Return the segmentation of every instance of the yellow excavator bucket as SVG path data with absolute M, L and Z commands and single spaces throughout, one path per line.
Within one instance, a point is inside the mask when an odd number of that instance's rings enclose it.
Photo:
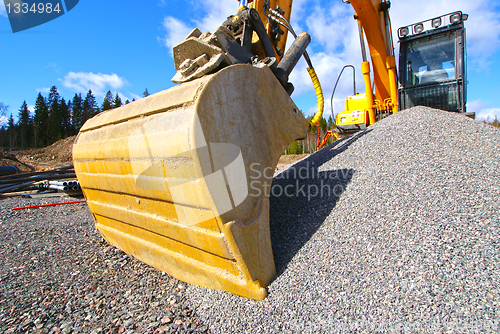
M 276 274 L 269 233 L 269 194 L 274 170 L 280 156 L 291 141 L 305 136 L 308 123 L 269 68 L 242 64 L 226 67 L 218 72 L 182 84 L 115 109 L 104 112 L 87 121 L 80 131 L 73 149 L 74 168 L 98 230 L 108 242 L 140 260 L 185 282 L 210 288 L 223 290 L 242 296 L 259 300 L 268 295 L 265 288 Z

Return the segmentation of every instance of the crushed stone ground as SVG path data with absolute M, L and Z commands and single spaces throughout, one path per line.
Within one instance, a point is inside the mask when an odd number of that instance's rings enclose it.
M 498 332 L 500 328 L 500 145 L 500 130 L 471 120 L 463 116 L 422 107 L 415 107 L 387 118 L 356 135 L 339 141 L 280 172 L 274 179 L 271 200 L 270 219 L 273 250 L 278 275 L 268 288 L 269 295 L 264 301 L 253 301 L 226 293 L 193 286 L 188 287 L 191 306 L 214 333 L 302 333 L 379 332 Z M 280 192 L 289 185 L 296 191 L 289 197 Z

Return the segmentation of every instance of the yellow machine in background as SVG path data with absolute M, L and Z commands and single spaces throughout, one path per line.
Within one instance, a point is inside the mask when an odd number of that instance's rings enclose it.
M 390 1 L 370 0 L 342 0 L 352 5 L 356 12 L 354 16 L 358 24 L 362 58 L 361 68 L 363 75 L 365 94 L 356 93 L 355 87 L 353 95 L 346 98 L 344 109 L 335 116 L 333 112 L 333 99 L 335 87 L 331 97 L 332 117 L 335 121 L 336 127 L 328 131 L 322 140 L 318 135 L 318 149 L 325 145 L 329 137 L 334 136 L 338 138 L 355 133 L 383 118 L 397 112 L 401 108 L 407 108 L 419 105 L 461 113 L 474 119 L 474 113 L 466 113 L 466 50 L 464 22 L 469 16 L 459 11 L 437 17 L 397 29 L 400 45 L 399 62 L 400 78 L 397 74 L 390 17 L 388 11 L 390 7 Z M 365 41 L 368 45 L 371 63 L 368 62 Z M 354 67 L 348 64 L 340 73 L 337 82 L 346 67 Z M 372 66 L 374 73 L 369 73 Z
M 355 94 L 346 99 L 344 111 L 337 114 L 335 118 L 336 128 L 329 131 L 328 137 L 332 134 L 337 137 L 348 135 L 365 128 L 383 117 L 398 112 L 398 93 L 396 67 L 392 37 L 391 25 L 389 13 L 390 2 L 377 0 L 352 0 L 343 2 L 349 2 L 356 11 L 355 18 L 358 24 L 362 57 L 361 69 L 363 74 L 365 94 Z M 370 64 L 367 57 L 365 38 L 368 45 L 373 71 L 373 85 L 376 90 L 373 95 Z M 323 140 L 318 146 L 320 147 L 327 141 Z
M 407 108 L 420 105 L 461 113 L 473 118 L 475 113 L 466 113 L 466 66 L 465 29 L 463 23 L 469 16 L 458 11 L 400 28 L 398 32 L 400 43 L 399 65 L 400 69 L 399 88 L 394 50 L 390 17 L 388 12 L 390 5 L 390 1 L 342 0 L 351 4 L 356 12 L 354 17 L 358 22 L 362 57 L 363 61 L 361 65 L 364 80 L 365 94 L 355 94 L 346 99 L 344 111 L 337 114 L 335 118 L 336 128 L 328 132 L 322 142 L 318 141 L 319 149 L 330 135 L 340 137 L 354 133 L 374 123 L 382 118 L 397 112 L 400 107 Z M 370 67 L 366 54 L 365 38 L 368 45 L 373 71 L 373 84 L 371 80 Z M 333 113 L 333 93 L 332 95 L 332 115 Z

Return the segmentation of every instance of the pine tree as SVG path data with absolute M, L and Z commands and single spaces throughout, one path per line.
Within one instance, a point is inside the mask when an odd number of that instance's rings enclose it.
M 144 92 L 143 91 L 143 96 L 146 97 L 150 95 L 147 88 L 146 88 Z
M 61 123 L 59 135 L 61 138 L 65 138 L 69 135 L 71 134 L 71 125 L 70 118 L 71 120 L 70 111 L 70 107 L 71 101 L 69 101 L 67 105 L 63 97 L 61 100 L 60 108 L 61 122 Z
M 28 126 L 29 131 L 28 138 L 28 147 L 34 147 L 34 128 L 35 130 L 34 123 L 34 115 L 30 110 L 30 114 Z
M 49 113 L 46 99 L 39 93 L 35 104 L 34 127 L 35 147 L 39 147 L 39 146 L 43 147 L 47 144 L 45 131 L 48 125 L 48 113 Z
M 5 126 L 2 126 L 0 129 L 0 145 L 5 146 L 6 146 L 5 142 L 6 138 L 6 131 Z
M 494 120 L 491 124 L 495 127 L 500 128 L 500 122 L 498 120 L 496 115 L 495 114 L 495 118 Z
M 48 100 L 47 105 L 48 103 L 49 112 L 50 114 L 50 108 L 52 108 L 54 104 L 59 104 L 60 100 L 60 96 L 55 85 L 50 88 Z
M 21 147 L 28 147 L 29 145 L 29 139 L 31 136 L 31 132 L 30 125 L 31 123 L 30 118 L 30 114 L 26 101 L 24 101 L 20 109 L 19 108 L 18 121 L 18 127 L 20 134 L 20 141 Z
M 322 117 L 319 122 L 319 126 L 323 131 L 324 132 L 326 133 L 328 126 L 327 121 Z
M 332 117 L 331 114 L 328 118 L 327 125 L 328 129 L 332 129 L 334 126 Z
M 82 125 L 89 119 L 96 115 L 97 114 L 99 110 L 94 95 L 93 95 L 91 90 L 89 90 L 83 103 L 82 121 Z
M 67 106 L 68 108 L 68 117 L 67 136 L 71 136 L 75 134 L 75 131 L 72 122 L 72 100 L 68 100 Z
M 17 138 L 17 134 L 16 127 L 13 116 L 11 113 L 9 118 L 7 131 L 9 136 L 9 147 L 11 147 L 11 148 L 15 145 Z
M 129 104 L 131 102 L 127 99 L 125 102 L 125 104 Z
M 104 100 L 101 108 L 103 112 L 104 111 L 115 108 L 114 107 L 113 102 L 113 96 L 110 90 L 109 89 L 104 98 Z
M 114 104 L 114 108 L 117 108 L 123 105 L 122 101 L 117 91 L 113 104 Z
M 52 86 L 49 93 L 48 102 L 49 111 L 48 124 L 46 131 L 47 139 L 49 144 L 51 144 L 61 138 L 62 138 L 61 129 L 62 120 L 61 109 L 61 105 L 60 96 L 57 90 L 56 86 Z
M 0 116 L 5 116 L 8 110 L 9 106 L 4 104 L 3 102 L 0 102 Z
M 71 103 L 71 120 L 73 131 L 75 135 L 79 130 L 83 124 L 83 102 L 82 98 L 81 93 L 79 95 L 75 94 Z

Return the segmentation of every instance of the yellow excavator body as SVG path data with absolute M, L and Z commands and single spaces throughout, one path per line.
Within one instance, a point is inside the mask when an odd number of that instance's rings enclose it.
M 140 260 L 185 282 L 230 292 L 242 296 L 259 300 L 268 295 L 265 288 L 276 274 L 269 232 L 269 192 L 275 167 L 285 148 L 294 140 L 305 136 L 308 123 L 268 67 L 260 68 L 245 64 L 228 66 L 217 72 L 152 95 L 121 107 L 103 112 L 86 122 L 80 131 L 73 149 L 75 171 L 98 229 L 104 239 Z
M 369 106 L 366 98 L 366 94 L 355 94 L 357 95 L 349 96 L 345 101 L 345 107 L 344 111 L 337 114 L 336 117 L 336 124 L 340 126 L 355 125 L 364 125 L 369 124 L 368 119 L 368 112 Z

